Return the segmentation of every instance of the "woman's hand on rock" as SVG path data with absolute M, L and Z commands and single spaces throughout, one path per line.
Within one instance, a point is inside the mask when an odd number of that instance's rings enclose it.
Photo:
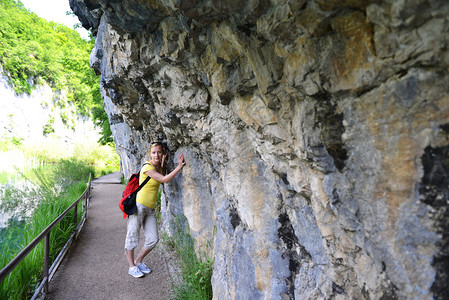
M 181 153 L 178 157 L 178 166 L 184 167 L 186 164 L 184 157 L 183 153 L 182 155 Z

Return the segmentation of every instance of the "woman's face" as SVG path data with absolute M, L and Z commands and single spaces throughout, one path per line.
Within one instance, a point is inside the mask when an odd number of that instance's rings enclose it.
M 162 159 L 163 151 L 161 146 L 160 145 L 156 145 L 152 147 L 151 148 L 151 153 L 150 151 L 151 158 L 154 163 L 160 163 Z

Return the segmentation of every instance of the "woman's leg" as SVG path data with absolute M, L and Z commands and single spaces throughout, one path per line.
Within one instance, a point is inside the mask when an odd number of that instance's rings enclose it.
M 142 261 L 146 256 L 147 255 L 153 250 L 151 249 L 149 249 L 144 246 L 143 246 L 141 250 L 136 258 L 135 262 L 138 264 L 142 262 Z M 128 261 L 129 263 L 129 258 Z
M 146 215 L 143 221 L 142 225 L 144 230 L 145 236 L 145 243 L 135 260 L 136 263 L 141 263 L 144 258 L 149 254 L 156 245 L 158 241 L 158 232 L 156 215 L 154 209 L 147 208 Z
M 125 241 L 125 247 L 127 260 L 129 264 L 130 268 L 135 267 L 134 260 L 134 250 L 137 246 L 139 241 L 140 232 L 140 228 L 142 224 L 142 211 L 138 208 L 136 214 L 128 216 L 127 227 L 127 233 Z
M 131 268 L 135 266 L 134 259 L 134 249 L 130 250 L 126 250 L 126 254 L 127 260 L 129 264 L 130 269 Z

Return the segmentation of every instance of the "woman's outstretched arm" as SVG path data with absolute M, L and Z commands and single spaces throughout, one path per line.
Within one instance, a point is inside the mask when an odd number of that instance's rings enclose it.
M 178 164 L 176 168 L 171 172 L 165 176 L 161 174 L 155 170 L 149 170 L 145 172 L 145 174 L 158 181 L 162 183 L 167 183 L 171 181 L 181 170 L 185 165 L 184 156 L 183 154 L 182 154 L 178 156 Z

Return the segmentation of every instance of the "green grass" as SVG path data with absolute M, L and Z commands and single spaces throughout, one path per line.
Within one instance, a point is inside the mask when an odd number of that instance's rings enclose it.
M 85 189 L 89 174 L 93 174 L 93 168 L 73 159 L 62 161 L 53 171 L 53 177 L 36 171 L 35 176 L 39 182 L 39 187 L 33 189 L 31 197 L 37 196 L 43 199 L 39 204 L 33 215 L 24 222 L 18 222 L 4 234 L 0 236 L 3 244 L 0 251 L 0 268 L 4 267 L 9 261 L 38 235 L 55 219 L 82 194 Z M 44 251 L 43 240 L 0 284 L 0 299 L 22 299 L 27 298 L 32 294 L 42 278 Z M 73 217 L 73 209 L 52 231 L 50 242 L 50 258 L 52 263 L 74 230 Z M 78 223 L 82 215 L 82 200 L 78 205 Z M 8 247 L 4 246 L 8 242 Z
M 58 164 L 62 161 L 71 160 L 79 161 L 86 165 L 90 165 L 94 167 L 95 171 L 95 177 L 105 175 L 119 170 L 120 164 L 120 159 L 115 150 L 114 144 L 102 145 L 92 141 L 85 141 L 79 142 L 67 150 L 65 146 L 61 148 L 60 141 L 50 138 L 48 138 L 38 143 L 32 144 L 23 144 L 20 142 L 12 142 L 12 138 L 0 138 L 0 183 L 5 183 L 8 178 L 14 177 L 18 170 L 23 173 L 28 175 L 28 171 L 33 168 L 40 165 Z
M 120 160 L 114 149 L 113 145 L 103 146 L 93 143 L 84 143 L 78 144 L 69 151 L 62 151 L 59 144 L 48 140 L 39 144 L 29 145 L 22 144 L 21 140 L 0 139 L 0 182 L 2 189 L 0 197 L 2 211 L 16 211 L 20 207 L 19 216 L 32 215 L 23 219 L 11 219 L 7 229 L 0 229 L 0 269 L 5 266 L 27 245 L 83 193 L 90 174 L 95 178 L 118 170 Z M 42 279 L 44 252 L 43 241 L 0 283 L 0 299 L 22 299 L 30 297 Z M 51 264 L 74 230 L 73 210 L 51 231 L 50 248 Z M 83 214 L 81 201 L 78 205 L 78 222 Z M 32 183 L 19 188 L 16 180 Z M 4 184 L 12 179 L 12 183 Z
M 174 250 L 181 265 L 181 281 L 178 285 L 174 287 L 174 297 L 178 300 L 205 300 L 212 299 L 212 291 L 211 278 L 213 270 L 213 265 L 214 261 L 208 257 L 207 252 L 202 249 L 195 250 L 194 242 L 188 233 L 183 230 L 182 222 L 179 218 L 174 226 L 176 226 L 175 235 L 171 237 L 163 235 L 162 239 L 167 246 Z

